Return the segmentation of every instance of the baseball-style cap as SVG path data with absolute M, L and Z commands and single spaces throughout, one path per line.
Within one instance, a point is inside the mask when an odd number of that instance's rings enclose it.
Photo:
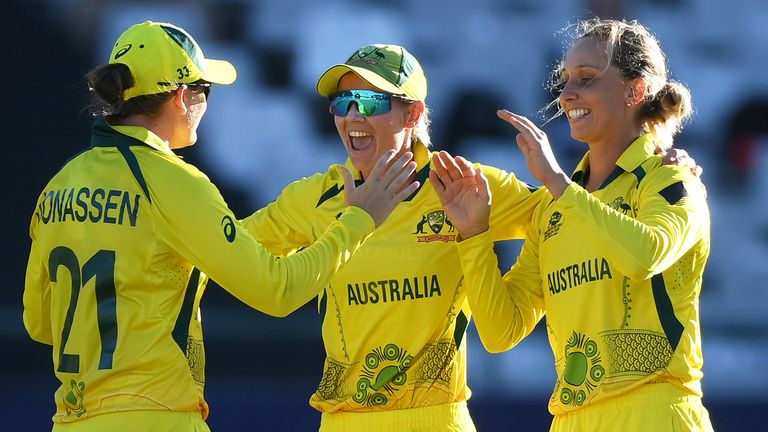
M 399 95 L 415 100 L 424 101 L 427 95 L 427 82 L 423 71 L 416 58 L 403 47 L 395 45 L 373 44 L 359 49 L 343 64 L 337 64 L 328 69 L 320 78 L 316 87 L 318 93 L 322 96 L 329 96 L 337 91 L 339 79 L 345 74 L 351 71 L 355 73 L 370 84 L 390 94 Z
M 200 47 L 188 33 L 180 27 L 167 23 L 145 21 L 144 23 L 133 25 L 120 35 L 110 55 L 109 63 L 122 63 L 129 67 L 134 79 L 134 86 L 125 90 L 124 101 L 137 96 L 167 92 L 173 90 L 182 84 L 186 84 L 201 80 L 218 84 L 230 84 L 235 81 L 237 75 L 234 66 L 227 61 L 206 59 Z

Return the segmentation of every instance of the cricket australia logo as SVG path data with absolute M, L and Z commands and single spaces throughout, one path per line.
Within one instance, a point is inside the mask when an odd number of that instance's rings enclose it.
M 630 204 L 625 202 L 623 197 L 618 197 L 612 201 L 609 205 L 611 208 L 625 215 L 627 215 L 631 208 Z
M 554 236 L 558 233 L 560 228 L 562 224 L 562 214 L 556 210 L 552 214 L 549 220 L 548 225 L 544 233 L 544 242 L 549 238 Z
M 365 47 L 367 48 L 360 49 L 347 60 L 347 64 L 353 64 L 358 62 L 362 62 L 374 65 L 376 65 L 381 61 L 385 60 L 385 55 L 381 52 L 380 48 L 374 47 Z
M 447 233 L 454 232 L 455 228 L 451 222 L 446 216 L 444 210 L 435 210 L 423 215 L 421 219 L 416 225 L 416 230 L 411 234 L 427 234 L 423 236 L 417 235 L 418 242 L 425 242 L 427 243 L 438 240 L 444 242 L 455 241 L 457 235 L 453 234 L 441 234 L 441 233 L 445 227 Z M 427 226 L 432 232 L 432 234 L 428 233 L 426 230 Z

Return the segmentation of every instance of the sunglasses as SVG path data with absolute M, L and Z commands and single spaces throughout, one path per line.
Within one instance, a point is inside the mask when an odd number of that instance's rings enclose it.
M 372 116 L 382 114 L 391 111 L 392 106 L 391 102 L 393 98 L 408 102 L 409 100 L 401 98 L 397 96 L 386 93 L 382 93 L 369 90 L 349 90 L 336 93 L 329 97 L 330 106 L 328 111 L 337 116 L 346 116 L 352 103 L 356 103 L 358 111 L 365 116 Z
M 201 92 L 204 94 L 206 101 L 208 100 L 212 85 L 209 83 L 188 83 L 184 84 L 193 91 L 197 93 Z

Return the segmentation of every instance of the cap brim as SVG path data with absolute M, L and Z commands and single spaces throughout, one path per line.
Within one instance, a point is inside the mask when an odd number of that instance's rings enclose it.
M 233 83 L 237 77 L 237 72 L 233 65 L 227 61 L 221 60 L 206 59 L 206 63 L 207 69 L 201 78 L 212 83 L 225 85 Z
M 364 68 L 342 64 L 337 64 L 328 69 L 318 80 L 316 88 L 318 93 L 322 96 L 329 96 L 337 92 L 339 81 L 343 75 L 349 72 L 353 72 L 371 85 L 387 93 L 398 95 L 406 95 L 403 91 L 393 84 L 381 77 L 376 73 Z

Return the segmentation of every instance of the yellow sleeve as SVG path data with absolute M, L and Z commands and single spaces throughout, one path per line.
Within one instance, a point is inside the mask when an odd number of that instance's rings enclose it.
M 633 280 L 644 280 L 667 269 L 681 258 L 709 229 L 709 217 L 704 189 L 698 179 L 691 174 L 687 167 L 659 166 L 648 173 L 638 187 L 636 218 L 632 218 L 614 210 L 574 183 L 569 184 L 562 196 L 555 202 L 556 208 L 573 220 L 581 221 L 581 228 L 586 238 L 593 239 L 593 248 L 611 259 L 611 265 Z
M 533 211 L 541 200 L 544 195 L 549 195 L 545 188 L 536 188 L 521 181 L 512 173 L 491 166 L 479 165 L 488 180 L 493 198 L 490 219 L 490 231 L 494 241 L 517 239 L 523 239 L 530 223 Z
M 240 222 L 235 220 L 216 187 L 194 167 L 187 165 L 182 173 L 180 169 L 165 172 L 162 185 L 153 185 L 153 203 L 160 214 L 158 230 L 160 237 L 166 244 L 208 275 L 226 290 L 248 305 L 270 315 L 286 316 L 319 294 L 332 275 L 359 248 L 375 227 L 373 219 L 362 209 L 350 206 L 320 235 L 315 243 L 299 252 L 285 258 L 276 257 L 257 241 Z
M 312 221 L 307 219 L 312 217 L 315 201 L 306 192 L 314 182 L 316 176 L 306 179 L 300 180 L 291 184 L 283 190 L 276 200 L 241 221 L 243 226 L 266 248 L 275 255 L 285 256 L 299 248 L 304 247 L 312 243 L 315 238 Z
M 24 307 L 23 320 L 26 330 L 32 339 L 52 346 L 53 342 L 51 323 L 51 308 L 50 285 L 49 277 L 47 273 L 35 239 L 35 228 L 38 216 L 33 216 L 30 232 L 32 239 L 32 244 L 28 260 L 25 279 L 25 286 L 23 296 L 23 303 Z
M 544 316 L 544 301 L 538 262 L 538 236 L 532 223 L 528 231 L 529 237 L 524 243 L 521 253 L 513 267 L 502 278 L 498 265 L 498 261 L 493 249 L 493 241 L 489 231 L 457 243 L 464 277 L 464 286 L 479 336 L 486 350 L 493 353 L 509 350 L 531 333 L 540 319 Z

